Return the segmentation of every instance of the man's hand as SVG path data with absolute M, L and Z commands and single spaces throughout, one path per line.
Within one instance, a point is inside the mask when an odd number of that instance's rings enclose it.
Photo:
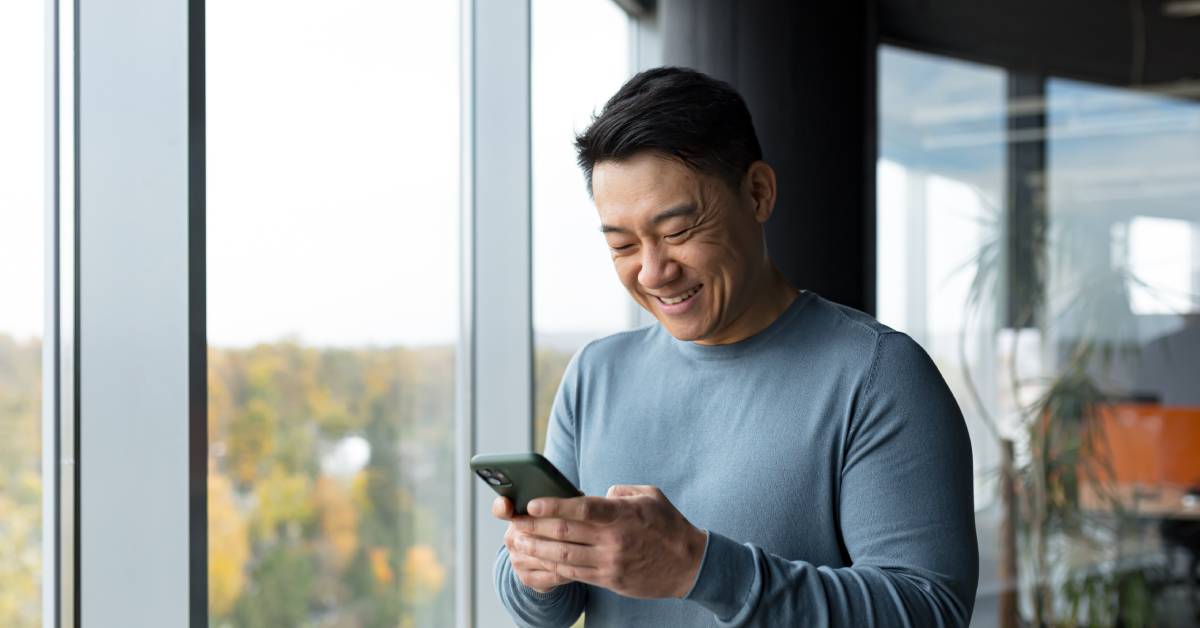
M 571 580 L 558 575 L 554 566 L 535 557 L 514 550 L 515 536 L 521 534 L 516 531 L 515 524 L 520 521 L 530 519 L 526 516 L 518 516 L 514 514 L 514 506 L 510 500 L 502 496 L 497 496 L 493 502 L 492 512 L 495 517 L 510 522 L 505 534 L 504 541 L 509 551 L 510 562 L 519 579 L 524 585 L 541 593 L 546 593 L 558 586 Z
M 656 487 L 618 485 L 609 489 L 607 497 L 539 498 L 528 504 L 529 516 L 512 518 L 505 540 L 518 575 L 526 585 L 539 590 L 531 581 L 550 588 L 569 581 L 578 581 L 606 588 L 627 597 L 646 598 L 684 597 L 690 589 L 699 570 L 707 538 L 705 532 L 691 525 Z M 518 559 L 525 567 L 528 582 L 517 564 Z

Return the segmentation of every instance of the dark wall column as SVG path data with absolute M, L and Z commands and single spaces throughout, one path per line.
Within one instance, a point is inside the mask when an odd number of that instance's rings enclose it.
M 775 261 L 795 286 L 810 289 L 841 303 L 871 312 L 874 308 L 875 218 L 875 31 L 872 4 L 864 0 L 821 4 L 775 0 L 660 0 L 658 6 L 664 64 L 692 67 L 731 83 L 747 99 L 767 161 L 777 170 L 780 200 L 767 226 L 768 245 Z

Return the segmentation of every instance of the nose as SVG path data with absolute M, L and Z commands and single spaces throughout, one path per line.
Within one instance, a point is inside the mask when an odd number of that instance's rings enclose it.
M 680 272 L 679 265 L 667 255 L 657 246 L 644 246 L 642 254 L 641 267 L 638 273 L 638 282 L 645 288 L 649 290 L 656 290 L 666 286 L 678 279 Z

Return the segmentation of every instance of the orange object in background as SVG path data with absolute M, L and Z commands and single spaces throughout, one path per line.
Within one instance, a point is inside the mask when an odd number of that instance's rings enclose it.
M 1200 485 L 1200 407 L 1168 406 L 1146 403 L 1117 403 L 1102 409 L 1099 416 L 1101 435 L 1109 453 L 1114 482 L 1119 486 L 1135 484 L 1157 486 L 1163 485 L 1188 488 Z

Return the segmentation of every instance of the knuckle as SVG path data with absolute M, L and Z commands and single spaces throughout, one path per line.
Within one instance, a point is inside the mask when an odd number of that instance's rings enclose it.
M 595 509 L 594 505 L 590 502 L 585 501 L 581 503 L 580 510 L 580 514 L 581 518 L 586 520 L 593 518 Z
M 561 521 L 555 525 L 554 533 L 558 538 L 565 539 L 569 536 L 570 527 L 569 523 L 565 520 L 561 520 Z
M 523 570 L 518 570 L 517 573 L 518 579 L 526 586 L 531 588 L 534 584 L 534 579 L 531 573 L 527 571 Z

